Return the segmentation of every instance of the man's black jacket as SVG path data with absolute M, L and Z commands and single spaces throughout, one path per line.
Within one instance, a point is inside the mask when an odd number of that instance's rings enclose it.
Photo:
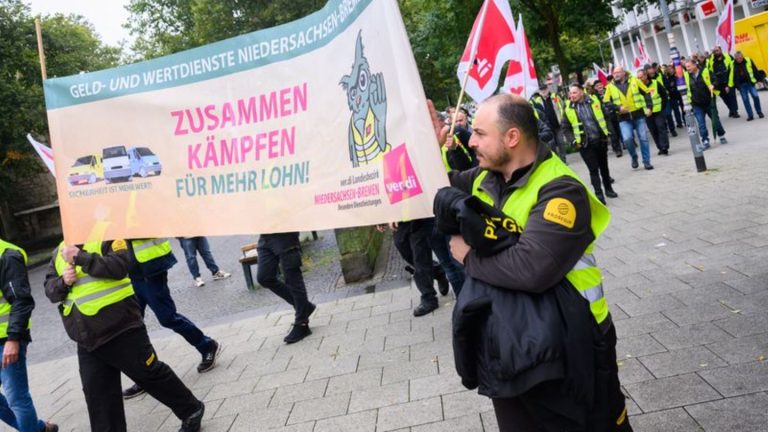
M 492 398 L 507 398 L 519 396 L 541 382 L 564 378 L 564 390 L 587 402 L 592 401 L 594 389 L 594 358 L 592 350 L 593 319 L 588 304 L 565 278 L 549 289 L 536 293 L 500 288 L 468 276 L 459 296 L 453 314 L 453 343 L 455 364 L 464 386 L 470 389 L 479 388 L 479 393 Z M 518 227 L 505 221 L 506 216 L 499 210 L 456 188 L 443 188 L 436 194 L 434 210 L 439 230 L 449 234 L 460 234 L 478 256 L 491 256 L 515 245 L 520 236 Z
M 29 331 L 27 327 L 32 311 L 36 305 L 32 296 L 25 263 L 23 256 L 17 250 L 7 249 L 0 257 L 0 288 L 5 299 L 12 306 L 7 331 L 8 337 L 0 339 L 0 343 L 5 343 L 6 340 L 31 340 Z

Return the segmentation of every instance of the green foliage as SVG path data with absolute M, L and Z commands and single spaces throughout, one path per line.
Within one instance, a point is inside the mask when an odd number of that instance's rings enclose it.
M 521 12 L 539 76 L 544 76 L 552 64 L 559 64 L 561 71 L 578 71 L 600 60 L 598 44 L 600 35 L 614 27 L 616 23 L 611 13 L 610 4 L 607 0 L 513 0 L 511 4 L 515 20 Z M 475 18 L 482 5 L 482 0 L 400 0 L 399 3 L 427 95 L 436 101 L 438 107 L 443 107 L 450 100 L 454 103 L 459 91 L 459 81 L 456 75 L 458 61 L 463 51 Z
M 26 134 L 30 132 L 37 136 L 47 136 L 47 126 L 34 22 L 34 18 L 29 9 L 21 0 L 0 0 L 0 81 L 0 160 L 0 196 L 13 199 L 14 180 L 23 177 L 31 171 L 41 169 L 33 150 L 26 140 Z M 120 55 L 119 48 L 104 46 L 94 33 L 93 27 L 80 16 L 55 15 L 42 17 L 43 45 L 45 49 L 48 77 L 69 75 L 84 71 L 97 70 L 115 65 Z
M 139 59 L 148 59 L 173 53 L 292 21 L 318 10 L 325 4 L 325 0 L 277 0 L 263 1 L 223 0 L 132 0 L 127 7 L 130 15 L 126 28 L 137 38 L 132 48 Z

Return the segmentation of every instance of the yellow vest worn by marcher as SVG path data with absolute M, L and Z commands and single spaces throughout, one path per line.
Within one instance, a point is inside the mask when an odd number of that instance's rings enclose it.
M 756 83 L 756 79 L 754 76 L 753 64 L 751 59 L 747 57 L 744 57 L 744 61 L 746 64 L 746 69 L 751 83 L 754 84 Z M 734 71 L 736 67 L 737 63 L 734 61 L 731 68 L 730 67 L 728 86 L 730 87 L 734 87 Z
M 607 85 L 603 99 L 604 102 L 610 102 L 618 107 L 622 106 L 626 108 L 629 113 L 639 110 L 645 110 L 647 108 L 644 96 L 640 92 L 638 86 L 638 80 L 629 74 L 627 77 L 628 81 L 627 90 L 624 94 L 616 85 L 613 80 Z
M 690 74 L 686 71 L 684 74 L 684 78 L 687 90 L 687 97 L 689 105 L 692 104 L 692 92 L 690 80 Z M 708 69 L 700 69 L 700 74 L 705 83 L 709 87 L 711 87 L 711 83 L 710 74 Z M 710 89 L 710 93 L 714 95 L 719 95 L 719 91 Z
M 644 92 L 650 95 L 652 103 L 652 112 L 657 113 L 661 111 L 662 107 L 662 99 L 659 92 L 658 88 L 659 84 L 655 78 L 654 80 L 650 80 L 648 85 L 644 84 L 642 81 L 638 80 L 638 87 Z
M 168 239 L 164 238 L 156 238 L 154 239 L 131 240 L 131 244 L 133 249 L 136 260 L 140 263 L 145 263 L 154 259 L 170 254 L 172 251 L 171 245 Z
M 0 338 L 7 338 L 8 336 L 7 332 L 12 306 L 2 294 L 0 294 Z M 25 265 L 28 259 L 25 251 L 21 248 L 13 244 L 0 239 L 0 258 L 4 254 L 6 250 L 14 250 L 19 252 L 23 257 Z M 27 327 L 28 329 L 32 323 L 28 321 Z
M 80 313 L 89 316 L 94 316 L 104 307 L 114 304 L 134 295 L 134 290 L 128 277 L 119 280 L 93 277 L 84 272 L 80 266 L 75 267 L 77 279 L 62 304 L 62 313 L 64 317 L 69 316 L 73 307 L 77 307 Z M 70 264 L 63 259 L 61 251 L 64 246 L 63 241 L 56 252 L 55 267 L 58 275 L 61 276 Z M 92 242 L 84 245 L 82 249 L 86 252 L 102 256 L 102 242 Z
M 573 103 L 568 103 L 565 110 L 565 115 L 572 127 L 576 146 L 582 143 L 582 136 L 584 132 L 582 129 L 582 122 L 578 117 L 576 110 L 574 107 Z M 596 119 L 605 136 L 609 136 L 609 132 L 602 109 L 601 104 L 597 97 L 593 96 L 584 96 L 589 98 L 591 108 Z
M 587 248 L 578 262 L 564 277 L 575 287 L 582 297 L 589 301 L 591 311 L 597 323 L 601 323 L 608 317 L 609 311 L 603 290 L 601 272 L 592 253 L 594 249 L 594 243 L 608 226 L 610 219 L 610 214 L 606 206 L 601 203 L 589 189 L 585 187 L 589 200 L 591 215 L 591 228 L 595 239 Z M 524 185 L 513 192 L 502 205 L 502 211 L 516 221 L 519 227 L 524 229 L 531 211 L 538 201 L 539 192 L 542 187 L 554 180 L 566 176 L 572 178 L 583 184 L 576 174 L 557 157 L 553 154 L 548 159 L 535 168 Z M 480 187 L 488 171 L 482 171 L 474 181 L 472 193 L 486 203 L 495 207 L 494 199 Z M 556 199 L 552 199 L 554 213 L 559 209 Z M 568 206 L 568 202 L 564 200 L 560 206 Z M 554 217 L 559 216 L 555 213 Z

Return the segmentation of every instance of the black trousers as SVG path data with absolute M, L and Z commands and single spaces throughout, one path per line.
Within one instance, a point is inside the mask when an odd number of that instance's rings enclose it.
M 621 391 L 616 360 L 616 336 L 615 329 L 612 324 L 606 334 L 597 336 L 594 349 L 596 367 L 595 380 L 595 396 L 591 410 L 582 402 L 577 401 L 571 396 L 563 392 L 563 380 L 554 380 L 541 383 L 518 397 L 492 400 L 500 432 L 633 432 L 626 414 L 625 397 Z M 595 327 L 596 332 L 600 331 Z
M 618 118 L 616 115 L 609 115 L 607 119 L 608 120 L 607 125 L 609 129 L 610 135 L 610 140 L 613 151 L 617 153 L 622 150 L 622 139 L 620 126 Z
M 123 333 L 95 350 L 90 352 L 78 346 L 79 370 L 91 426 L 92 432 L 125 432 L 127 428 L 123 403 L 120 372 L 124 373 L 153 397 L 171 409 L 178 418 L 183 420 L 195 413 L 200 407 L 200 402 L 177 376 L 169 366 L 158 359 L 145 328 L 141 327 Z
M 595 191 L 601 194 L 604 186 L 606 191 L 612 190 L 612 186 L 610 182 L 610 175 L 608 166 L 606 137 L 597 142 L 590 142 L 587 146 L 580 149 L 581 156 L 588 168 L 591 182 Z
M 434 272 L 430 240 L 434 224 L 434 218 L 429 218 L 399 223 L 398 228 L 394 233 L 393 240 L 396 247 L 404 260 L 414 267 L 414 281 L 421 295 L 421 303 L 432 305 L 437 305 L 437 295 L 433 284 Z
M 720 91 L 720 97 L 726 105 L 729 111 L 729 115 L 733 115 L 738 114 L 738 104 L 736 96 L 736 89 L 728 87 L 728 93 L 724 89 Z
M 309 301 L 301 268 L 302 262 L 301 247 L 298 232 L 288 233 L 266 234 L 260 236 L 257 249 L 259 259 L 257 273 L 257 280 L 259 284 L 271 290 L 281 298 L 293 306 L 295 313 L 295 323 L 307 323 L 312 305 Z M 278 265 L 284 280 L 278 279 Z
M 661 112 L 653 113 L 651 117 L 648 117 L 646 123 L 658 150 L 669 150 L 669 134 L 667 130 L 667 122 L 662 110 Z

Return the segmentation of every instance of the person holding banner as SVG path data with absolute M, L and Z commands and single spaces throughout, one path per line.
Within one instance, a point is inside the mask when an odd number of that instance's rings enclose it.
M 740 118 L 738 111 L 738 105 L 734 89 L 729 79 L 733 68 L 733 58 L 727 53 L 723 53 L 721 46 L 716 46 L 711 55 L 707 57 L 705 68 L 710 72 L 710 77 L 715 78 L 711 81 L 714 87 L 714 94 L 719 96 L 726 105 L 729 111 L 729 117 L 734 118 Z
M 148 305 L 154 313 L 161 325 L 174 331 L 180 335 L 201 354 L 202 358 L 197 367 L 198 373 L 205 373 L 214 367 L 221 348 L 220 344 L 206 335 L 188 318 L 178 313 L 168 286 L 168 277 L 167 272 L 178 262 L 172 252 L 170 242 L 166 239 L 144 239 L 128 241 L 132 259 L 132 265 L 129 274 L 143 316 Z M 123 398 L 130 399 L 139 396 L 146 391 L 138 384 L 134 384 L 123 392 Z
M 315 305 L 309 301 L 301 268 L 302 262 L 301 245 L 298 232 L 264 234 L 259 237 L 257 248 L 258 257 L 257 280 L 259 284 L 269 289 L 292 306 L 295 311 L 295 320 L 291 330 L 284 340 L 285 344 L 292 344 L 300 341 L 312 333 L 309 327 L 309 318 L 316 309 Z M 284 277 L 284 282 L 278 279 L 278 265 Z
M 587 317 L 584 321 L 589 328 L 580 328 L 593 337 L 586 344 L 567 344 L 566 357 L 588 359 L 589 368 L 569 368 L 565 360 L 536 358 L 533 367 L 518 375 L 504 376 L 487 369 L 477 372 L 479 391 L 492 399 L 500 431 L 631 431 L 624 396 L 621 391 L 616 360 L 616 333 L 603 291 L 601 273 L 593 256 L 594 244 L 609 223 L 610 215 L 606 207 L 585 187 L 576 174 L 539 141 L 537 124 L 532 107 L 522 97 L 504 94 L 492 97 L 481 104 L 476 113 L 470 145 L 478 154 L 479 167 L 463 172 L 452 171 L 449 175 L 451 185 L 502 211 L 521 234 L 515 244 L 491 256 L 479 256 L 461 236 L 452 236 L 451 248 L 455 258 L 464 263 L 467 276 L 498 289 L 540 293 L 564 284 L 579 292 L 578 303 L 567 305 Z M 506 332 L 525 331 L 514 327 L 479 322 L 478 347 L 492 346 L 510 335 Z M 433 127 L 441 143 L 445 138 L 432 106 Z M 495 362 L 521 353 L 504 353 L 500 358 L 496 351 Z M 515 370 L 514 365 L 495 364 L 496 369 Z M 532 337 L 529 342 L 534 345 L 541 340 Z M 583 388 L 573 388 L 576 382 L 584 384 Z M 486 358 L 479 351 L 477 358 Z
M 45 294 L 52 303 L 57 303 L 64 327 L 69 337 L 76 342 L 80 374 L 92 432 L 125 432 L 127 428 L 121 389 L 120 372 L 125 373 L 152 396 L 170 409 L 182 422 L 179 432 L 199 432 L 205 409 L 203 402 L 197 399 L 167 364 L 160 361 L 149 339 L 140 308 L 128 275 L 132 259 L 127 242 L 121 239 L 112 241 L 92 241 L 80 246 L 68 246 L 63 242 L 55 249 L 45 279 Z
M 32 295 L 26 267 L 27 259 L 26 251 L 19 247 L 0 239 L 0 322 L 0 352 L 2 356 L 2 368 L 0 372 L 0 381 L 5 395 L 0 394 L 0 419 L 13 429 L 23 432 L 55 432 L 59 430 L 56 424 L 46 422 L 38 418 L 29 390 L 27 375 L 26 354 L 30 340 L 30 317 L 35 305 Z

